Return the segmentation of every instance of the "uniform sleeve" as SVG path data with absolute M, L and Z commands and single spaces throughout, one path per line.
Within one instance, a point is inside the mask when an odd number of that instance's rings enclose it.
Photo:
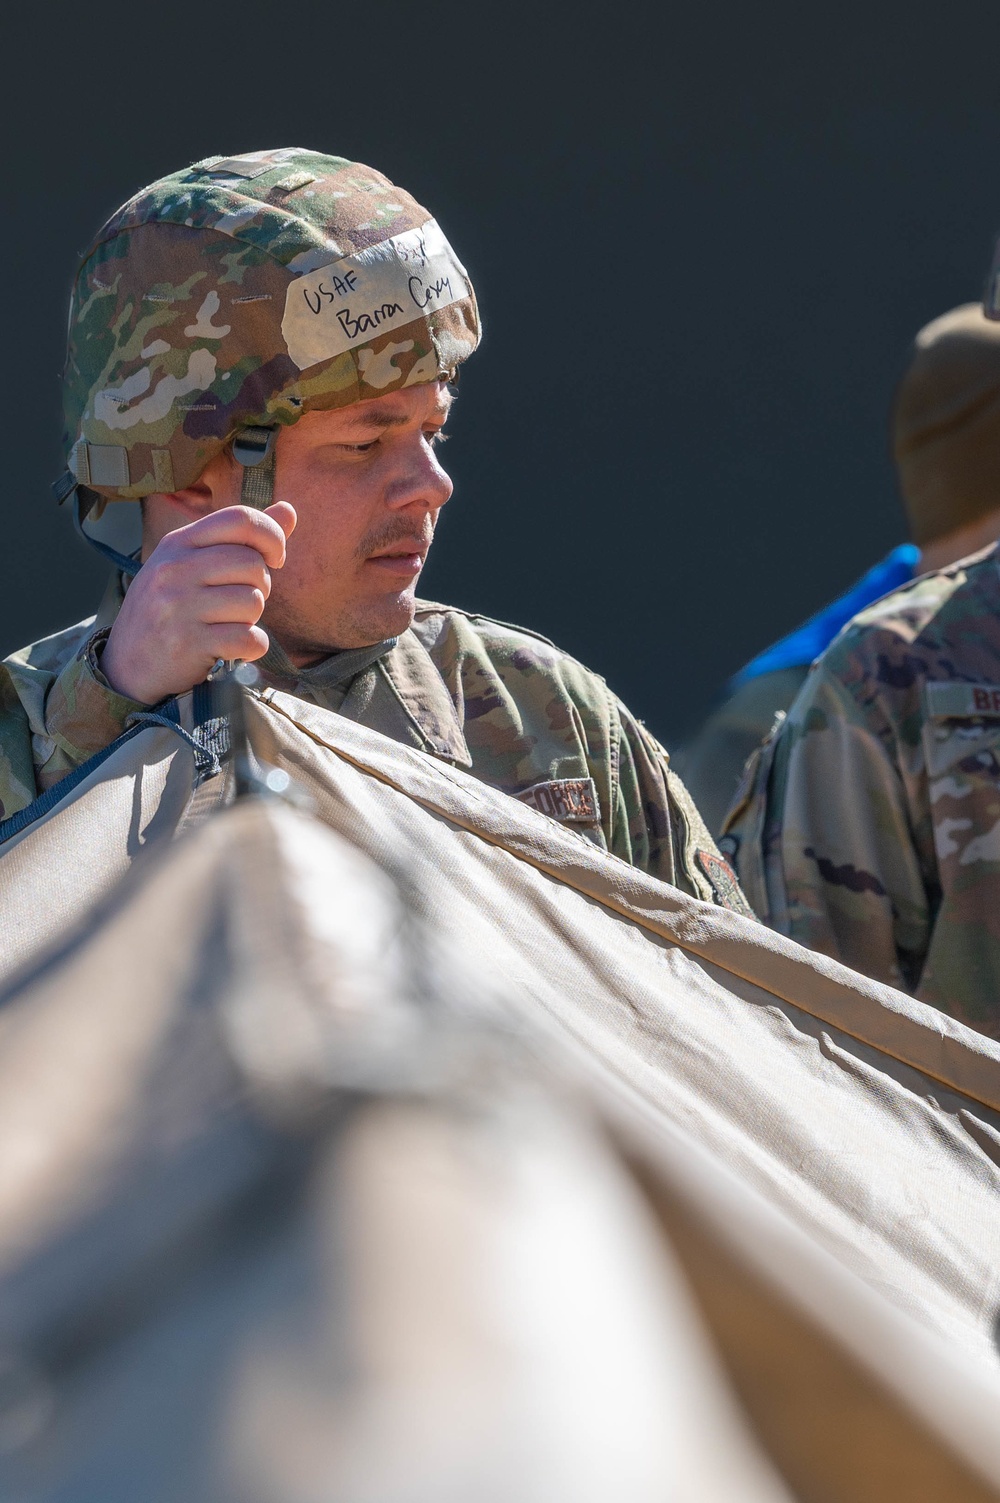
M 114 691 L 100 671 L 99 655 L 107 636 L 106 628 L 86 640 L 53 681 L 46 697 L 43 728 L 36 731 L 32 739 L 38 789 L 40 793 L 55 784 L 94 754 L 102 750 L 123 733 L 129 716 L 149 707 Z
M 759 751 L 748 768 L 743 790 L 727 820 L 721 847 L 732 855 L 750 903 L 771 927 L 878 980 L 913 991 L 926 954 L 929 929 L 928 897 L 912 832 L 914 821 L 894 751 L 894 731 L 874 698 L 861 704 L 834 672 L 819 663 L 772 740 Z
M 616 790 L 609 844 L 613 853 L 653 876 L 681 889 L 690 895 L 753 916 L 729 864 L 720 853 L 680 778 L 670 769 L 668 753 L 619 701 L 615 704 L 618 720 L 615 774 Z

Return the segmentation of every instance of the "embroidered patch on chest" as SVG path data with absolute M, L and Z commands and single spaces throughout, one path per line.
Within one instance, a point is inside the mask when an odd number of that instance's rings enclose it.
M 531 806 L 541 813 L 561 822 L 588 825 L 600 823 L 600 809 L 599 798 L 594 781 L 590 778 L 543 781 L 515 795 L 518 800 Z
M 702 849 L 697 849 L 696 856 L 698 863 L 711 886 L 716 900 L 720 905 L 750 917 L 755 917 L 740 887 L 734 871 L 725 857 L 720 854 Z

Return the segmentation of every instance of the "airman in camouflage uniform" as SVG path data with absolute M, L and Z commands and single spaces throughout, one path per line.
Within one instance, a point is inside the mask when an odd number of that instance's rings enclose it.
M 479 341 L 478 310 L 468 277 L 436 224 L 412 198 L 365 166 L 298 149 L 209 160 L 152 184 L 117 211 L 83 259 L 73 295 L 65 389 L 70 470 L 63 491 L 76 494 L 82 522 L 111 502 L 184 493 L 219 455 L 245 442 L 243 502 L 264 510 L 272 497 L 274 435 L 311 412 L 324 412 L 449 379 Z M 417 600 L 406 628 L 370 646 L 349 645 L 308 667 L 296 666 L 275 635 L 259 665 L 265 683 L 289 690 L 457 766 L 571 826 L 609 851 L 696 896 L 749 912 L 738 886 L 658 743 L 596 676 L 539 636 L 472 614 Z M 130 716 L 149 706 L 103 672 L 105 650 L 129 590 L 141 586 L 137 563 L 121 559 L 97 617 L 12 655 L 0 676 L 0 799 L 9 818 L 123 733 Z
M 987 1034 L 1000 1038 L 1000 550 L 996 544 L 972 558 L 907 585 L 858 615 L 820 659 L 778 731 L 750 763 L 724 838 L 753 907 L 773 928 L 860 971 L 914 994 Z
M 862 972 L 916 995 L 987 1034 L 1000 1038 L 1000 551 L 978 543 L 979 551 L 897 589 L 855 616 L 816 663 L 785 718 L 749 763 L 720 843 L 734 859 L 750 902 L 771 927 Z M 966 305 L 923 329 L 898 405 L 895 448 L 920 543 L 951 526 L 1000 532 L 1000 329 L 984 320 L 978 305 Z

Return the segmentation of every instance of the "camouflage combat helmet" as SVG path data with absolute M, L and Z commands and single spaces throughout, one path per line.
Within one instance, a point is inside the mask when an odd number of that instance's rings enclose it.
M 412 198 L 368 166 L 292 147 L 205 160 L 143 188 L 110 218 L 81 262 L 71 300 L 64 396 L 69 467 L 62 494 L 78 486 L 90 492 L 90 503 L 182 489 L 231 441 L 239 461 L 250 467 L 271 454 L 273 432 L 313 409 L 334 408 L 449 375 L 476 348 L 481 330 L 470 280 L 433 218 Z

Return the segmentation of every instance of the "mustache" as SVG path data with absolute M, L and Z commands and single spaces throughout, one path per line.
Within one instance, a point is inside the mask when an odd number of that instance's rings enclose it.
M 356 551 L 356 557 L 361 561 L 374 553 L 388 549 L 397 544 L 406 544 L 412 552 L 426 553 L 434 536 L 434 526 L 429 514 L 421 526 L 415 527 L 412 521 L 401 518 L 389 518 L 364 536 Z

